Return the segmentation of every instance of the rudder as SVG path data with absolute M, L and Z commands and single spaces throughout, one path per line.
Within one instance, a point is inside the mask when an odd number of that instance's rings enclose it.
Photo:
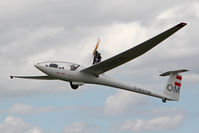
M 181 86 L 182 76 L 181 74 L 177 74 L 171 73 L 169 76 L 169 78 L 167 84 L 164 89 L 163 94 L 164 95 L 171 98 L 171 100 L 178 101 L 179 101 L 180 90 Z
M 179 101 L 180 91 L 181 87 L 182 75 L 178 73 L 180 73 L 184 72 L 189 71 L 184 69 L 182 70 L 169 71 L 162 74 L 159 76 L 169 76 L 168 82 L 167 83 L 164 89 L 163 94 L 166 98 L 167 96 L 167 100 L 175 101 Z

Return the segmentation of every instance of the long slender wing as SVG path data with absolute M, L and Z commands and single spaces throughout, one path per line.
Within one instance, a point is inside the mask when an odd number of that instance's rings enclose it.
M 105 72 L 121 65 L 127 62 L 140 56 L 151 49 L 157 45 L 182 28 L 187 24 L 185 23 L 180 23 L 175 26 L 160 34 L 142 43 L 132 48 L 117 55 L 99 63 L 89 67 L 82 70 L 80 71 L 83 72 L 91 74 L 96 75 L 96 76 L 101 74 Z
M 20 78 L 29 79 L 42 80 L 56 80 L 56 79 L 47 75 L 43 75 L 45 76 L 10 76 L 11 79 L 16 78 Z

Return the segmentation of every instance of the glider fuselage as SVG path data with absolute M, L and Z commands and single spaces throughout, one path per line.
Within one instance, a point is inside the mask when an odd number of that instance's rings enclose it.
M 34 66 L 37 68 L 41 71 L 48 75 L 50 77 L 54 79 L 56 79 L 69 82 L 75 85 L 83 85 L 84 83 L 89 84 L 95 84 L 107 86 L 118 88 L 139 93 L 160 98 L 165 98 L 165 96 L 163 97 L 162 95 L 156 94 L 152 92 L 151 91 L 136 87 L 131 86 L 125 83 L 120 82 L 113 79 L 109 77 L 104 74 L 97 76 L 91 74 L 85 73 L 80 71 L 83 67 L 79 65 L 78 64 L 78 68 L 80 68 L 80 70 L 78 69 L 74 70 L 68 69 L 64 69 L 63 67 L 59 67 L 53 68 L 55 67 L 49 67 L 49 65 L 42 65 L 42 63 L 38 63 Z M 171 98 L 167 97 L 168 100 L 171 100 L 169 99 Z M 54 63 L 56 63 L 55 61 Z M 62 63 L 64 63 L 63 61 Z

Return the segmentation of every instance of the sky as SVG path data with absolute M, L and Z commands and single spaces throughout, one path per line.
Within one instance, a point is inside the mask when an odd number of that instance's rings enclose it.
M 199 108 L 197 101 L 199 101 L 199 71 L 198 67 L 199 47 L 198 42 L 199 4 L 198 0 L 174 0 L 161 1 L 153 0 L 147 1 L 141 0 L 137 1 L 133 0 L 86 0 L 82 1 L 74 0 L 42 0 L 38 1 L 32 0 L 0 0 L 0 64 L 1 68 L 0 83 L 0 129 L 1 133 L 104 133 L 129 133 L 133 132 L 142 133 L 163 133 L 170 132 L 175 133 L 198 132 Z M 99 49 L 102 55 L 102 61 L 132 47 L 164 31 L 181 22 L 185 22 L 189 24 L 153 49 L 142 56 L 131 61 L 108 72 L 106 74 L 131 85 L 137 86 L 161 94 L 166 83 L 168 77 L 160 77 L 159 74 L 168 70 L 183 69 L 187 69 L 191 71 L 183 74 L 183 78 L 180 98 L 180 102 L 170 102 L 162 103 L 161 99 L 146 96 L 114 88 L 94 85 L 85 85 L 80 87 L 76 90 L 72 90 L 69 83 L 61 81 L 42 81 L 17 79 L 11 80 L 9 75 L 43 75 L 40 71 L 33 66 L 38 62 L 47 61 L 64 61 L 77 63 L 86 67 L 92 64 L 92 52 L 96 44 L 97 38 L 101 38 L 101 43 Z

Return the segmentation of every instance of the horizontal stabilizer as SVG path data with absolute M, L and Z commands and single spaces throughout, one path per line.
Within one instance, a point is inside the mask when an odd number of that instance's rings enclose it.
M 189 71 L 190 70 L 182 69 L 180 70 L 168 71 L 164 73 L 160 74 L 160 76 L 169 76 L 171 74 L 175 74 Z

